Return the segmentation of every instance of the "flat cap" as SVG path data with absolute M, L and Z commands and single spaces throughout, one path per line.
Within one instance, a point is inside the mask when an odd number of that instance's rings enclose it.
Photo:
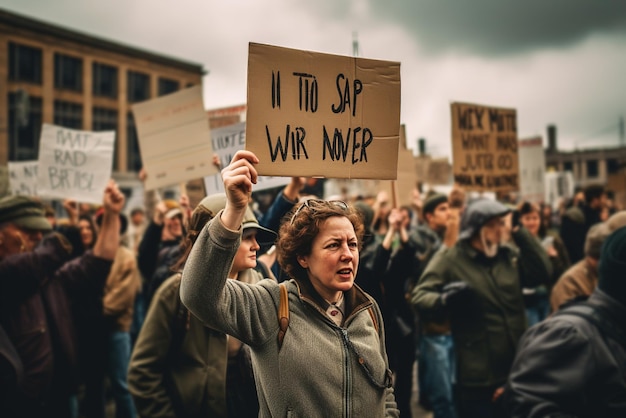
M 11 223 L 21 228 L 32 230 L 48 231 L 53 228 L 44 215 L 44 208 L 42 204 L 28 197 L 19 195 L 13 196 L 6 196 L 0 199 L 0 224 L 7 223 Z

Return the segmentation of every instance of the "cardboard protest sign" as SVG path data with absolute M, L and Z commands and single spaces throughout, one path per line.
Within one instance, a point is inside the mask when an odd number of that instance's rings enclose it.
M 396 179 L 400 121 L 400 63 L 324 54 L 251 43 L 249 47 L 247 134 L 246 149 L 255 153 L 260 159 L 257 169 L 261 175 L 375 179 Z
M 93 132 L 69 129 L 44 123 L 42 129 L 40 143 L 38 165 L 38 181 L 37 190 L 39 195 L 44 197 L 64 199 L 66 198 L 88 203 L 102 203 L 102 195 L 107 183 L 111 176 L 112 163 L 115 135 L 114 131 Z
M 147 190 L 174 185 L 189 180 L 217 173 L 217 168 L 211 163 L 212 155 L 211 139 L 208 119 L 203 104 L 201 86 L 197 85 L 156 99 L 132 105 L 132 109 L 139 138 L 139 143 L 143 166 L 148 174 L 145 184 Z
M 8 162 L 9 180 L 9 187 L 12 194 L 14 195 L 37 196 L 38 170 L 38 160 L 33 160 L 31 161 Z
M 405 125 L 402 125 L 400 131 L 400 145 L 398 151 L 398 166 L 397 179 L 394 186 L 394 181 L 379 181 L 377 185 L 377 193 L 384 190 L 391 198 L 395 195 L 395 200 L 396 206 L 410 205 L 412 201 L 412 191 L 419 179 L 415 167 L 415 158 L 412 151 L 406 145 L 406 132 Z
M 545 155 L 541 137 L 523 139 L 518 141 L 519 149 L 520 179 L 520 199 L 537 203 L 543 201 L 545 197 L 545 187 L 546 183 L 545 178 L 546 167 L 545 160 Z
M 503 192 L 519 190 L 519 169 L 517 139 L 517 129 L 516 110 L 463 103 L 452 103 L 452 140 L 454 181 L 468 191 L 499 191 Z
M 246 122 L 241 122 L 235 124 L 211 130 L 212 146 L 213 152 L 218 155 L 222 167 L 228 166 L 234 154 L 239 150 L 244 149 L 246 140 Z M 275 187 L 283 186 L 289 183 L 291 179 L 287 177 L 258 176 L 257 182 L 253 187 L 253 191 L 263 190 Z M 211 176 L 204 177 L 205 190 L 207 195 L 224 191 L 221 175 L 219 173 Z

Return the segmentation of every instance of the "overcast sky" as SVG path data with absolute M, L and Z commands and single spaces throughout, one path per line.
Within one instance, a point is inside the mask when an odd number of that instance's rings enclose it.
M 210 72 L 203 80 L 205 105 L 208 109 L 245 103 L 248 41 L 334 54 L 352 55 L 353 32 L 358 34 L 359 56 L 401 62 L 402 96 L 401 122 L 406 125 L 409 146 L 415 149 L 417 138 L 426 137 L 428 151 L 435 156 L 450 156 L 450 102 L 459 101 L 517 109 L 519 137 L 545 136 L 547 124 L 557 124 L 559 146 L 564 149 L 619 145 L 619 118 L 626 115 L 626 1 L 540 0 L 513 1 L 499 0 L 452 1 L 448 0 L 169 0 L 3 0 L 0 7 L 82 32 L 200 64 Z

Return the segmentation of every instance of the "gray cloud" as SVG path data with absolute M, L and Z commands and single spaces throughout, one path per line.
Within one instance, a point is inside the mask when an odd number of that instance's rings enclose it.
M 517 54 L 540 48 L 557 48 L 571 46 L 593 34 L 600 34 L 626 36 L 626 1 L 598 2 L 583 0 L 530 0 L 524 1 L 490 0 L 453 1 L 439 0 L 367 0 L 372 14 L 383 20 L 402 25 L 415 36 L 425 51 L 432 53 L 454 52 L 490 56 Z M 353 4 L 353 0 L 331 1 L 335 5 L 321 9 L 340 19 L 344 19 L 351 13 L 348 4 Z

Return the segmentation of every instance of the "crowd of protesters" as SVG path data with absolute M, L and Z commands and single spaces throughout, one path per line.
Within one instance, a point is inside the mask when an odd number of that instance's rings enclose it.
M 573 416 L 588 417 L 626 416 L 626 215 L 602 186 L 589 186 L 556 209 L 542 203 L 471 196 L 456 185 L 449 194 L 423 190 L 421 185 L 396 192 L 411 197 L 411 205 L 397 206 L 387 193 L 327 200 L 308 194 L 305 178 L 295 177 L 261 213 L 251 191 L 256 179 L 256 155 L 240 150 L 222 171 L 225 193 L 205 197 L 194 209 L 183 194 L 179 200 L 162 200 L 155 191 L 146 194 L 144 207 L 123 211 L 125 200 L 114 181 L 108 184 L 99 207 L 63 201 L 66 217 L 59 217 L 33 197 L 11 196 L 0 198 L 0 417 L 105 417 L 110 404 L 118 417 L 410 417 L 417 401 L 436 418 Z

